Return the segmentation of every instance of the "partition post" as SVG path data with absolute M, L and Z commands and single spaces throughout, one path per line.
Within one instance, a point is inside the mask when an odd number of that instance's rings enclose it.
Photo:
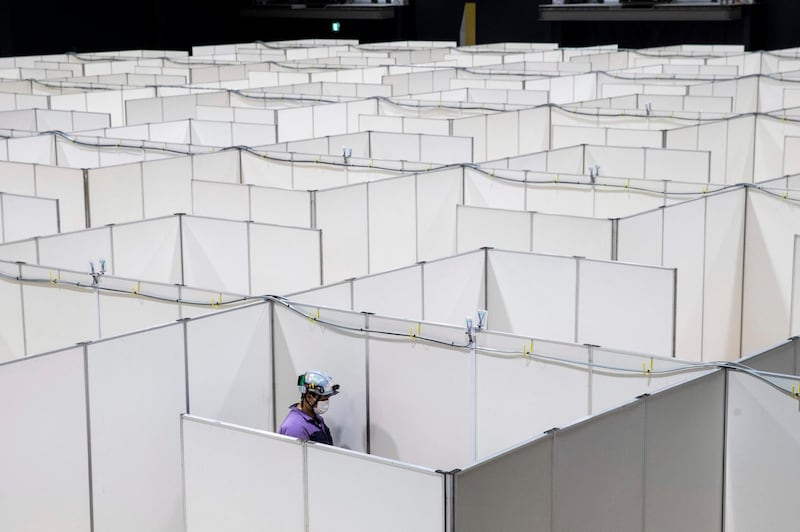
M 272 299 L 268 299 L 270 327 L 270 353 L 271 381 L 272 411 L 272 422 L 273 420 L 272 432 L 277 432 L 277 422 L 276 387 L 275 364 L 275 338 L 276 334 L 275 323 L 275 301 Z
M 309 221 L 311 229 L 317 229 L 317 190 L 309 190 L 310 212 L 310 221 Z
M 5 194 L 0 192 L 0 243 L 5 243 L 5 228 L 6 224 L 4 216 L 4 209 L 3 207 Z
M 618 224 L 619 222 L 619 218 L 611 218 L 611 253 L 610 257 L 612 261 L 618 261 L 618 244 L 619 228 Z
M 90 532 L 94 532 L 93 497 L 93 480 L 92 457 L 91 419 L 90 410 L 90 396 L 88 368 L 88 344 L 91 342 L 83 342 L 76 344 L 82 347 L 83 355 L 83 368 L 84 384 L 85 402 L 86 424 L 87 460 L 89 507 Z
M 184 255 L 184 249 L 183 226 L 182 219 L 185 213 L 175 213 L 178 217 L 179 229 L 178 233 L 179 239 L 180 275 L 180 285 L 183 286 L 185 285 L 185 278 Z
M 181 318 L 177 321 L 181 322 L 183 336 L 184 360 L 185 395 L 185 406 L 186 414 L 191 414 L 190 407 L 189 365 L 188 358 L 188 322 L 191 318 Z
M 593 413 L 593 363 L 593 350 L 599 346 L 591 344 L 584 344 L 587 349 L 587 359 L 588 363 L 587 368 L 587 388 L 588 392 L 587 403 L 587 415 L 591 416 Z
M 362 313 L 364 317 L 364 323 L 365 355 L 365 402 L 366 430 L 366 453 L 371 455 L 371 433 L 370 400 L 369 356 L 370 326 L 370 316 L 375 313 L 363 311 Z
M 730 369 L 724 366 L 724 390 L 723 411 L 722 415 L 723 425 L 722 458 L 722 478 L 721 501 L 721 511 L 722 529 L 726 530 L 726 524 L 727 476 L 727 464 L 728 432 L 728 414 L 729 392 L 729 375 Z
M 456 499 L 455 495 L 456 485 L 456 474 L 460 472 L 460 469 L 455 469 L 451 471 L 437 470 L 435 471 L 442 475 L 443 482 L 444 516 L 443 522 L 444 524 L 444 532 L 455 532 L 456 528 Z
M 579 316 L 580 294 L 580 268 L 581 260 L 585 257 L 578 256 L 574 256 L 575 262 L 575 300 L 574 323 L 574 343 L 578 343 L 579 331 Z
M 18 269 L 18 274 L 20 294 L 20 302 L 21 318 L 23 342 L 23 355 L 26 356 L 28 355 L 27 343 L 26 324 L 24 308 L 25 308 L 24 295 L 24 285 L 23 280 L 22 267 L 25 263 L 21 261 L 17 261 Z
M 252 277 L 251 252 L 252 245 L 251 240 L 251 233 L 250 229 L 252 222 L 250 221 L 245 222 L 246 228 L 247 255 L 247 271 L 248 287 L 247 291 L 248 295 L 252 295 Z
M 421 303 L 420 316 L 422 321 L 425 321 L 425 269 L 426 261 L 417 262 L 420 266 L 420 275 L 421 283 L 420 281 L 421 295 Z
M 85 228 L 91 228 L 90 204 L 89 183 L 89 170 L 85 168 L 82 169 L 83 179 L 83 188 L 85 219 Z

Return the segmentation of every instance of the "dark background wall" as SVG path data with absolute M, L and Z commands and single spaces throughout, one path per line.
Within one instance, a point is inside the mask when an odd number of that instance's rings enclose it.
M 190 50 L 192 45 L 305 38 L 354 38 L 364 42 L 399 40 L 458 40 L 464 0 L 413 0 L 396 21 L 344 21 L 341 33 L 332 34 L 329 20 L 277 20 L 241 16 L 242 9 L 252 7 L 252 0 L 141 0 L 125 3 L 90 0 L 70 2 L 62 0 L 0 0 L 0 56 L 130 49 L 157 49 Z M 538 6 L 550 0 L 477 0 L 477 38 L 479 43 L 524 41 L 533 42 L 557 42 L 563 46 L 578 46 L 616 43 L 626 48 L 683 43 L 743 43 L 751 50 L 767 50 L 800 46 L 800 0 L 762 0 L 752 8 L 752 20 L 723 23 L 549 23 L 538 20 Z

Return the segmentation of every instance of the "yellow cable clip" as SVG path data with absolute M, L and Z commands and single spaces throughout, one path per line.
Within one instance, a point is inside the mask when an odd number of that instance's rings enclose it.
M 800 401 L 800 385 L 797 385 L 797 391 L 795 385 L 792 385 L 792 395 L 795 399 L 799 399 Z
M 652 374 L 654 362 L 652 357 L 651 356 L 650 361 L 649 370 L 646 366 L 646 363 L 642 362 L 642 370 L 644 375 L 648 375 Z
M 558 174 L 556 174 L 554 181 L 554 183 L 558 184 L 560 180 L 560 175 Z
M 704 185 L 702 189 L 702 194 L 706 194 L 708 191 L 708 186 L 706 185 Z
M 630 180 L 628 178 L 625 183 L 624 188 L 627 189 L 629 188 L 629 184 Z
M 137 295 L 139 295 L 141 292 L 141 283 L 140 280 L 134 288 L 132 288 L 132 294 Z
M 788 191 L 785 191 L 782 195 L 782 197 L 783 199 L 787 199 L 788 195 Z
M 53 271 L 49 272 L 49 279 L 51 284 L 56 284 L 57 280 L 54 277 L 52 272 Z

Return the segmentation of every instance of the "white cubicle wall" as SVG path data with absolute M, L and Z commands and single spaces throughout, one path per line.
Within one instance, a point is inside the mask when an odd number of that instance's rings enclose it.
M 328 286 L 292 295 L 293 299 L 313 304 L 443 323 L 458 324 L 481 308 L 489 310 L 490 329 L 536 336 L 561 341 L 599 345 L 665 356 L 673 356 L 675 309 L 675 270 L 671 269 L 562 256 L 524 253 L 486 249 Z M 651 287 L 645 290 L 641 287 L 649 283 Z
M 105 271 L 112 275 L 161 283 L 179 284 L 241 294 L 280 294 L 319 286 L 322 282 L 321 235 L 319 230 L 179 215 L 161 218 L 26 240 L 24 247 L 14 244 L 5 252 L 6 245 L 0 245 L 0 256 L 5 260 L 25 260 L 54 269 L 61 268 L 88 272 L 92 262 L 96 272 L 101 270 L 101 261 L 105 261 Z
M 40 132 L 56 130 L 68 132 L 110 127 L 110 119 L 109 114 L 72 111 L 62 111 L 43 109 L 32 109 L 16 111 L 0 111 L 0 127 L 10 129 L 36 132 Z
M 0 191 L 0 243 L 9 242 L 58 233 L 60 228 L 59 209 L 59 204 L 57 199 L 40 198 L 32 196 L 5 193 Z

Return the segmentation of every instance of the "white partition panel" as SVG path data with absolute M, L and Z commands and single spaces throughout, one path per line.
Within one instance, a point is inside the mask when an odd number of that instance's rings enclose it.
M 561 178 L 557 174 L 552 185 L 543 185 L 529 186 L 526 192 L 527 196 L 526 209 L 532 211 L 541 211 L 553 214 L 559 214 L 581 216 L 594 216 L 594 194 L 591 188 L 586 186 L 563 184 L 559 182 Z
M 664 208 L 663 266 L 677 268 L 679 282 L 676 300 L 676 330 L 677 334 L 675 352 L 679 357 L 695 360 L 702 360 L 704 277 L 704 265 L 706 214 L 706 201 L 701 199 Z
M 98 294 L 100 337 L 105 338 L 129 332 L 133 330 L 148 328 L 172 322 L 180 318 L 180 309 L 176 301 L 178 292 L 177 287 L 170 285 L 153 284 L 125 279 L 104 277 L 101 285 L 103 289 Z
M 422 269 L 424 291 L 423 298 L 423 320 L 451 324 L 461 324 L 465 316 L 475 314 L 476 309 L 486 309 L 485 278 L 486 250 L 473 252 L 423 264 Z
M 0 230 L 5 242 L 20 240 L 36 236 L 48 235 L 58 233 L 59 229 L 58 202 L 52 199 L 4 194 L 0 194 Z
M 666 179 L 687 182 L 708 182 L 710 178 L 710 151 L 688 151 L 652 149 L 646 151 L 645 170 L 646 179 L 662 180 Z
M 248 228 L 250 285 L 247 293 L 256 294 L 285 294 L 313 287 L 322 284 L 321 232 L 317 230 L 249 223 Z
M 304 227 L 311 227 L 311 199 L 309 191 L 297 190 L 285 190 L 278 188 L 269 188 L 253 186 L 250 189 L 250 212 L 252 221 L 266 223 Z
M 183 284 L 242 294 L 249 293 L 250 277 L 248 258 L 247 223 L 204 218 L 182 217 L 182 231 L 181 235 L 183 250 Z
M 7 140 L 8 152 L 7 156 L 9 161 L 14 161 L 32 163 L 36 163 L 46 165 L 54 165 L 58 164 L 65 165 L 66 161 L 59 159 L 56 151 L 57 137 L 52 134 L 41 134 L 36 136 L 17 138 L 10 138 Z
M 672 356 L 674 352 L 675 321 L 674 316 L 675 280 L 675 270 L 617 263 L 582 260 L 579 265 L 577 342 L 597 345 L 663 356 Z
M 592 218 L 585 218 L 537 213 L 532 213 L 533 218 L 532 227 L 532 252 L 572 256 L 580 256 L 597 259 L 611 260 L 612 240 L 611 221 Z
M 15 263 L 0 263 L 0 299 L 5 303 L 0 310 L 0 363 L 16 358 L 24 354 L 22 291 L 20 285 L 12 280 L 18 275 L 19 269 Z
M 313 124 L 313 107 L 302 107 L 300 108 L 294 108 L 280 109 L 276 111 L 277 137 L 278 142 L 285 142 L 310 138 L 314 137 Z
M 356 279 L 352 283 L 352 290 L 353 298 L 352 307 L 355 311 L 423 320 L 423 293 L 424 289 L 421 266 L 413 266 L 397 270 Z
M 743 188 L 711 196 L 706 199 L 706 219 L 704 297 L 703 302 L 703 360 L 732 360 L 740 356 L 742 292 L 742 283 L 744 272 L 744 223 L 747 191 Z M 680 356 L 686 358 L 684 354 L 678 352 Z M 679 283 L 681 274 L 679 269 Z
M 449 470 L 473 461 L 475 457 L 475 441 L 473 412 L 470 406 L 473 394 L 473 357 L 467 349 L 457 349 L 423 341 L 371 334 L 369 338 L 369 356 L 370 452 L 377 455 L 434 468 Z M 419 334 L 460 345 L 466 344 L 463 328 L 445 327 L 426 324 L 419 329 Z M 371 316 L 369 322 L 370 330 L 402 332 L 411 331 L 418 332 L 416 323 Z M 448 411 L 448 416 L 442 416 L 440 411 L 430 407 L 439 404 L 462 405 Z M 459 384 L 455 386 L 445 385 L 446 381 Z
M 465 179 L 464 204 L 479 207 L 487 207 L 513 209 L 525 210 L 525 187 L 524 183 L 503 179 L 495 176 L 495 171 L 480 171 L 465 167 L 464 172 Z M 522 172 L 516 172 L 521 178 Z
M 196 155 L 192 155 L 192 176 L 194 179 L 232 183 L 237 183 L 241 182 L 241 177 L 239 161 L 240 152 L 237 150 L 229 150 L 212 153 Z
M 59 199 L 59 210 L 61 231 L 73 231 L 86 228 L 85 206 L 83 173 L 80 169 L 62 168 L 54 166 L 36 166 L 35 171 L 36 191 L 38 196 L 55 198 Z
M 796 506 L 794 489 L 800 476 L 800 462 L 796 459 L 800 448 L 800 419 L 798 415 L 798 401 L 757 378 L 737 372 L 730 372 L 727 412 L 725 495 L 725 531 L 737 532 L 756 530 L 777 530 L 794 528 L 796 521 L 796 513 L 786 510 Z
M 724 444 L 725 374 L 718 370 L 713 374 L 668 390 L 646 399 L 644 515 L 645 530 L 655 532 L 671 532 L 677 530 L 722 530 L 722 517 Z
M 441 532 L 444 528 L 444 476 L 433 471 L 367 456 L 323 445 L 309 445 L 307 451 L 308 477 L 308 531 L 313 532 L 370 532 L 375 530 L 377 522 L 380 529 L 387 532 L 406 532 L 411 530 L 423 532 Z M 349 479 L 337 484 L 336 489 L 331 489 L 330 479 Z
M 368 134 L 370 135 L 370 157 L 377 159 L 420 161 L 421 135 L 373 132 Z M 439 159 L 435 159 L 431 161 L 424 162 L 435 162 Z
M 619 220 L 618 227 L 617 260 L 624 262 L 629 262 L 647 264 L 661 265 L 663 250 L 663 229 L 664 213 L 662 209 L 644 213 Z
M 0 426 L 5 434 L 0 455 L 0 526 L 3 530 L 57 530 L 82 532 L 90 529 L 90 492 L 88 474 L 88 451 L 83 347 L 78 347 L 44 356 L 0 365 Z
M 487 283 L 487 309 L 489 313 L 490 326 L 492 330 L 513 332 L 560 341 L 575 341 L 576 332 L 576 260 L 572 258 L 525 254 L 490 250 L 486 275 Z
M 477 456 L 481 459 L 526 440 L 554 427 L 560 427 L 587 415 L 589 411 L 589 394 L 588 351 L 587 347 L 538 340 L 489 332 L 478 335 L 478 346 L 502 350 L 503 354 L 478 350 L 476 371 L 477 437 Z M 509 408 L 509 405 L 520 405 L 520 408 Z
M 113 271 L 115 275 L 138 279 L 171 284 L 182 284 L 182 263 L 187 257 L 181 254 L 180 217 L 174 216 L 166 218 L 130 224 L 125 224 L 112 227 L 113 249 Z
M 150 218 L 174 214 L 180 212 L 191 213 L 191 193 L 192 159 L 188 157 L 173 157 L 156 161 L 148 161 L 142 164 L 142 181 L 144 205 L 144 218 Z
M 578 530 L 613 530 L 617 532 L 638 532 L 642 530 L 644 497 L 643 491 L 645 410 L 643 404 L 638 403 L 557 433 L 555 440 L 553 532 L 570 532 Z
M 304 469 L 303 446 L 296 440 L 287 437 L 190 417 L 182 417 L 184 480 L 185 487 L 184 500 L 187 532 L 212 532 L 224 529 L 233 532 L 247 532 L 255 530 L 279 530 L 289 532 L 301 532 L 305 530 L 304 507 Z
M 230 183 L 193 180 L 191 184 L 192 188 L 192 206 L 191 213 L 195 215 L 230 219 L 244 221 L 251 219 L 250 214 L 249 192 L 248 187 Z
M 708 371 L 673 358 L 635 356 L 602 348 L 592 348 L 592 360 L 599 367 L 593 371 L 591 393 L 591 413 L 593 414 L 607 410 L 645 393 L 653 393 L 668 386 L 696 377 Z
M 88 345 L 88 379 L 91 445 L 94 531 L 120 531 L 139 530 L 168 531 L 181 530 L 184 525 L 181 501 L 182 489 L 180 427 L 179 415 L 187 410 L 186 400 L 183 327 L 178 323 L 168 326 Z
M 473 207 L 457 205 L 457 252 L 464 252 L 487 246 L 514 251 L 531 251 L 531 213 L 527 212 Z
M 43 238 L 38 240 L 38 263 L 43 265 L 88 272 L 90 268 L 90 262 L 94 262 L 96 270 L 100 267 L 99 261 L 103 259 L 107 261 L 107 271 L 113 272 L 111 241 L 111 232 L 109 226 L 104 228 L 81 231 Z
M 88 184 L 90 201 L 90 219 L 93 227 L 97 227 L 113 223 L 120 223 L 144 219 L 142 185 L 141 164 L 131 164 L 101 168 L 97 168 L 90 171 Z
M 636 179 L 643 179 L 645 176 L 645 164 L 644 149 L 621 148 L 587 145 L 585 148 L 585 159 L 584 164 L 586 173 L 586 168 L 596 165 L 599 166 L 600 175 L 607 176 L 622 177 Z
M 316 213 L 317 226 L 323 230 L 322 245 L 322 253 L 325 258 L 323 265 L 323 279 L 326 284 L 355 276 L 368 274 L 368 265 L 367 188 L 365 184 L 317 192 Z
M 273 426 L 273 414 L 270 313 L 268 303 L 255 305 L 196 318 L 187 322 L 188 379 L 190 410 L 191 414 L 270 431 Z
M 316 321 L 317 316 L 323 321 L 359 329 L 364 326 L 365 315 L 315 307 L 298 306 L 299 314 L 279 304 L 273 304 L 274 326 L 274 351 L 276 430 L 287 414 L 289 406 L 298 402 L 300 398 L 296 378 L 305 371 L 316 370 L 327 372 L 341 387 L 340 393 L 332 399 L 331 406 L 325 418 L 331 430 L 335 445 L 359 451 L 367 451 L 366 386 L 366 337 Z
M 0 245 L 0 260 L 11 261 L 19 261 L 31 264 L 36 264 L 38 259 L 37 242 L 35 239 L 28 240 L 4 244 Z
M 419 260 L 426 260 L 453 255 L 456 251 L 456 241 L 453 237 L 456 233 L 456 205 L 461 202 L 462 194 L 462 168 L 457 168 L 417 175 L 417 193 L 417 251 Z
M 793 202 L 749 188 L 747 195 L 747 203 L 745 243 L 745 278 L 743 298 L 742 353 L 746 354 L 756 352 L 788 337 L 793 257 L 793 235 L 800 233 L 800 207 Z
M 369 261 L 369 272 L 379 272 L 411 264 L 417 261 L 416 242 L 417 237 L 416 222 L 416 176 L 407 176 L 374 182 L 367 184 L 368 195 Z
M 317 288 L 289 295 L 288 298 L 293 301 L 303 304 L 337 308 L 339 309 L 352 310 L 352 281 L 344 281 L 335 284 L 327 285 Z

